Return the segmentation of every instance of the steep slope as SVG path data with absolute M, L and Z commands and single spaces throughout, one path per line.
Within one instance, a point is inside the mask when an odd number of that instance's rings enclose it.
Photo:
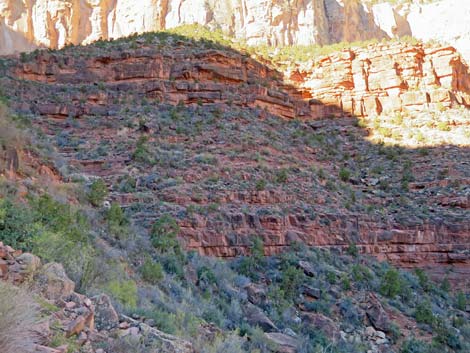
M 294 1 L 240 0 L 212 1 L 162 0 L 141 0 L 137 7 L 134 1 L 124 0 L 77 0 L 57 1 L 1 0 L 0 5 L 0 55 L 30 50 L 40 46 L 56 48 L 69 44 L 86 44 L 99 39 L 120 38 L 132 34 L 172 28 L 185 24 L 201 24 L 223 29 L 227 33 L 252 45 L 265 43 L 276 46 L 289 45 L 329 44 L 344 41 L 355 41 L 375 38 L 379 39 L 407 35 L 426 40 L 441 40 L 456 46 L 468 60 L 469 28 L 467 19 L 470 9 L 469 3 L 464 0 L 445 0 L 429 2 L 417 1 L 394 1 L 392 6 L 388 1 L 373 2 L 366 0 L 298 0 Z
M 209 41 L 197 41 L 162 33 L 115 42 L 103 42 L 87 48 L 72 48 L 54 53 L 40 52 L 24 58 L 25 63 L 12 63 L 9 68 L 14 77 L 5 81 L 17 110 L 54 139 L 61 154 L 74 168 L 73 172 L 102 177 L 109 187 L 112 199 L 122 204 L 137 223 L 147 228 L 164 213 L 171 213 L 178 221 L 185 246 L 203 254 L 230 257 L 245 253 L 254 235 L 262 236 L 267 253 L 274 254 L 298 240 L 312 245 L 345 249 L 353 242 L 364 252 L 387 258 L 405 267 L 428 266 L 439 276 L 449 270 L 449 277 L 462 287 L 467 286 L 469 266 L 469 152 L 468 113 L 465 109 L 445 112 L 446 106 L 458 105 L 467 92 L 468 73 L 452 48 L 424 49 L 422 45 L 395 44 L 347 51 L 320 59 L 307 74 L 301 70 L 290 76 L 291 84 L 284 82 L 281 73 L 235 51 Z M 357 78 L 355 73 L 356 57 L 370 66 L 370 74 Z M 350 114 L 358 111 L 351 102 L 359 96 L 360 115 L 374 113 L 360 122 Z M 389 91 L 396 95 L 397 105 L 386 108 Z M 289 118 L 302 117 L 308 120 L 282 121 L 269 113 Z M 376 71 L 384 62 L 389 66 L 383 71 Z M 294 86 L 294 78 L 301 84 Z
M 0 116 L 0 240 L 42 257 L 43 267 L 36 257 L 0 244 L 0 291 L 15 292 L 4 280 L 27 287 L 40 307 L 42 339 L 34 349 L 49 353 L 258 352 L 402 352 L 468 352 L 470 342 L 468 305 L 469 241 L 470 115 L 464 104 L 466 75 L 464 64 L 453 49 L 403 43 L 352 49 L 288 68 L 289 75 L 212 41 L 159 33 L 57 51 L 42 51 L 0 61 L 2 102 L 8 102 L 13 114 Z M 338 102 L 375 95 L 377 103 L 391 91 L 401 100 L 398 108 L 355 117 Z M 369 75 L 350 79 L 355 54 L 370 61 Z M 359 252 L 370 253 L 405 267 L 419 267 L 414 271 L 399 270 Z M 383 80 L 369 76 L 383 62 L 388 63 Z M 438 68 L 433 82 L 420 66 L 423 62 Z M 10 314 L 12 293 L 0 297 L 0 312 L 6 307 Z M 442 92 L 442 101 L 423 100 L 427 93 Z M 415 105 L 402 104 L 408 93 L 416 93 Z M 428 268 L 440 281 L 434 284 L 420 268 Z M 16 326 L 1 320 L 0 335 Z M 320 90 L 309 87 L 310 81 L 324 88 L 323 95 L 311 99 Z M 367 82 L 368 90 L 361 90 L 356 82 Z M 15 137 L 20 133 L 31 133 L 30 138 Z M 338 79 L 329 77 L 330 71 L 338 72 Z M 404 70 L 391 70 L 396 62 Z M 324 99 L 336 94 L 333 103 Z M 342 70 L 331 70 L 337 62 Z M 385 58 L 376 56 L 383 49 Z

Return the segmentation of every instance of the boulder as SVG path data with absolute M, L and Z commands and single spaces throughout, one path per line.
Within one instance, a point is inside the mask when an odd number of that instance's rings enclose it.
M 80 334 L 85 328 L 86 318 L 81 315 L 67 325 L 66 332 L 66 337 L 71 337 L 71 336 Z
M 315 268 L 314 267 L 311 263 L 304 261 L 300 261 L 299 260 L 298 267 L 304 271 L 305 275 L 309 276 L 310 277 L 314 277 L 316 272 Z
M 40 271 L 35 277 L 35 285 L 39 290 L 47 299 L 55 301 L 64 297 L 71 295 L 74 291 L 75 287 L 75 283 L 68 278 L 62 265 L 57 263 L 49 263 L 42 267 Z
M 380 331 L 389 332 L 390 328 L 390 319 L 387 313 L 380 302 L 374 294 L 370 293 L 368 299 L 367 305 L 368 305 L 366 312 L 367 316 L 369 319 L 372 325 L 375 329 Z
M 302 321 L 303 321 L 314 327 L 315 329 L 319 330 L 325 334 L 325 336 L 335 341 L 340 338 L 340 332 L 339 328 L 333 320 L 320 313 L 302 313 L 301 317 Z
M 250 325 L 254 326 L 258 326 L 262 329 L 267 332 L 272 332 L 278 330 L 276 326 L 259 307 L 251 304 L 247 304 L 249 305 L 244 306 L 243 310 L 247 321 Z
M 95 316 L 94 318 L 97 329 L 101 330 L 105 329 L 108 330 L 115 327 L 119 326 L 119 317 L 111 302 L 110 297 L 104 294 L 102 294 L 91 298 L 91 299 L 95 307 Z
M 38 271 L 41 265 L 41 263 L 40 259 L 36 256 L 30 253 L 24 253 L 16 257 L 16 261 L 18 261 L 22 266 L 22 272 L 28 274 L 33 274 Z
M 285 334 L 276 332 L 271 332 L 273 333 L 265 333 L 265 335 L 269 341 L 273 342 L 276 345 L 275 352 L 282 353 L 295 353 L 297 350 L 298 345 L 298 341 L 295 338 Z
M 265 303 L 267 298 L 266 291 L 266 290 L 262 285 L 258 285 L 253 283 L 249 283 L 249 284 L 245 286 L 245 290 L 247 291 L 248 299 L 252 304 L 259 305 Z

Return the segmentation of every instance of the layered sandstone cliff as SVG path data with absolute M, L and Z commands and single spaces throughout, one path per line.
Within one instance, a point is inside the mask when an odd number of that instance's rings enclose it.
M 444 0 L 429 4 L 391 5 L 387 2 L 369 6 L 367 1 L 360 2 L 353 0 L 305 0 L 299 1 L 239 0 L 214 1 L 192 0 L 142 0 L 138 2 L 127 0 L 0 0 L 0 55 L 42 47 L 58 48 L 68 44 L 86 44 L 101 38 L 106 39 L 123 37 L 132 34 L 171 28 L 184 24 L 196 23 L 219 28 L 251 45 L 265 43 L 272 45 L 309 44 L 325 44 L 343 41 L 354 41 L 375 38 L 390 38 L 405 35 L 411 35 L 427 40 L 431 39 L 447 41 L 469 57 L 470 29 L 467 19 L 470 12 L 470 4 L 465 0 Z
M 322 57 L 299 65 L 284 72 L 280 72 L 251 58 L 234 51 L 208 49 L 194 53 L 182 45 L 166 53 L 153 46 L 142 45 L 141 49 L 124 53 L 114 52 L 87 58 L 64 58 L 44 52 L 38 55 L 35 61 L 21 64 L 15 73 L 22 79 L 58 84 L 83 84 L 91 82 L 109 83 L 111 89 L 118 89 L 125 84 L 127 90 L 137 90 L 149 97 L 176 104 L 182 102 L 189 104 L 198 102 L 211 103 L 231 102 L 242 106 L 263 108 L 273 114 L 289 118 L 319 118 L 331 116 L 369 116 L 395 112 L 442 108 L 454 106 L 468 106 L 470 102 L 470 69 L 453 47 L 415 45 L 404 43 L 370 45 L 366 48 L 353 48 Z M 97 102 L 79 106 L 73 102 L 60 107 L 52 107 L 44 101 L 37 106 L 40 111 L 52 115 L 77 115 L 90 114 Z M 111 91 L 100 97 L 99 105 L 112 104 L 113 95 Z
M 340 107 L 340 114 L 349 113 L 355 116 L 368 116 L 403 111 L 421 110 L 425 107 L 436 109 L 458 105 L 468 106 L 470 99 L 470 76 L 468 67 L 453 47 L 425 47 L 420 45 L 397 44 L 380 44 L 363 48 L 357 48 L 326 56 L 314 61 L 300 65 L 297 69 L 290 73 L 290 82 L 304 92 L 302 96 L 312 98 L 314 102 L 321 102 L 317 107 L 320 111 L 324 111 L 326 106 Z M 311 104 L 313 111 L 316 104 Z
M 217 202 L 217 213 L 188 216 L 180 220 L 181 236 L 187 248 L 196 250 L 203 254 L 230 257 L 245 253 L 253 233 L 263 237 L 267 253 L 276 253 L 298 241 L 312 245 L 346 249 L 352 241 L 362 250 L 407 267 L 428 265 L 438 272 L 442 265 L 452 264 L 455 278 L 468 278 L 469 261 L 468 244 L 470 231 L 468 217 L 469 202 L 465 192 L 451 185 L 469 186 L 467 167 L 468 151 L 453 145 L 429 150 L 430 156 L 411 151 L 414 162 L 414 184 L 406 191 L 399 191 L 413 206 L 399 205 L 399 213 L 393 207 L 398 198 L 390 191 L 380 191 L 380 184 L 401 186 L 404 166 L 391 167 L 383 152 L 368 157 L 377 147 L 371 146 L 349 116 L 369 115 L 467 104 L 470 78 L 467 67 L 453 48 L 405 44 L 388 44 L 348 50 L 320 58 L 285 74 L 290 81 L 283 80 L 283 74 L 251 58 L 226 48 L 214 48 L 190 41 L 167 44 L 156 37 L 154 44 L 135 38 L 131 49 L 110 42 L 108 48 L 91 46 L 52 53 L 41 51 L 25 62 L 17 62 L 9 72 L 21 80 L 8 82 L 16 96 L 14 100 L 15 108 L 36 117 L 33 121 L 59 143 L 61 153 L 77 171 L 102 178 L 114 189 L 129 175 L 137 180 L 139 194 L 114 190 L 112 197 L 125 207 L 146 206 L 134 216 L 138 223 L 149 227 L 161 210 L 161 201 L 176 213 L 189 208 L 203 209 Z M 330 170 L 331 175 L 338 175 L 337 167 L 349 162 L 333 160 L 338 148 L 351 162 L 350 169 L 359 165 L 361 177 L 347 184 L 368 199 L 363 201 L 375 208 L 392 207 L 387 217 L 342 209 L 343 201 L 324 180 L 313 183 L 296 170 L 312 175 L 311 165 Z M 210 151 L 220 162 L 186 164 L 179 168 L 171 165 L 171 183 L 178 179 L 178 187 L 169 188 L 155 181 L 160 170 L 139 166 L 132 158 L 133 146 L 143 133 L 148 134 L 149 148 L 166 143 L 184 148 L 173 163 L 189 163 L 195 150 Z M 236 155 L 229 158 L 230 151 L 247 148 L 249 156 L 264 147 L 255 140 L 268 133 L 265 141 L 267 170 L 277 172 L 280 164 L 292 171 L 286 188 L 279 186 L 264 190 L 254 186 L 259 177 L 252 161 Z M 274 128 L 263 122 L 268 116 L 267 112 L 287 118 L 301 117 L 306 121 L 299 129 L 270 145 L 269 141 L 298 123 Z M 190 109 L 189 115 L 196 118 L 200 109 L 202 121 L 178 127 L 181 116 L 166 105 Z M 382 157 L 388 174 L 383 180 L 373 177 L 369 167 Z M 136 130 L 132 121 L 124 123 L 127 116 L 134 120 L 155 110 L 159 116 L 151 116 Z M 213 125 L 201 128 L 208 121 L 220 119 L 224 112 L 229 112 L 222 120 L 228 134 Z M 203 181 L 213 175 L 227 183 L 219 189 Z M 339 135 L 348 141 L 315 146 L 316 139 L 328 141 Z M 415 213 L 424 204 L 435 212 L 418 219 Z M 250 125 L 250 133 L 232 132 L 229 121 L 240 128 Z M 297 136 L 311 136 L 311 141 L 295 148 Z M 444 180 L 436 180 L 444 167 L 451 176 Z M 242 111 L 261 115 L 247 122 Z M 171 121 L 168 137 L 164 125 L 166 120 Z M 337 116 L 337 120 L 311 121 Z M 246 142 L 234 141 L 240 136 L 246 136 Z M 192 137 L 187 137 L 194 131 L 201 131 Z M 438 157 L 443 163 L 434 163 Z M 186 131 L 183 135 L 173 131 Z

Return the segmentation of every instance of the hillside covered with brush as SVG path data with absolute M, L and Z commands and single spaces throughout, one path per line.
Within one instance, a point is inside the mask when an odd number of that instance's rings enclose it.
M 338 52 L 326 47 L 301 64 L 286 66 L 269 53 L 255 55 L 216 32 L 204 31 L 198 27 L 185 27 L 177 31 L 155 33 L 57 50 L 46 50 L 0 59 L 2 101 L 0 139 L 0 242 L 1 298 L 16 298 L 15 302 L 0 300 L 0 313 L 7 313 L 11 324 L 0 326 L 0 345 L 7 353 L 20 351 L 117 353 L 122 352 L 467 352 L 470 348 L 470 332 L 468 306 L 469 255 L 470 116 L 465 103 L 468 92 L 468 67 L 453 48 L 404 40 L 380 43 L 362 43 Z M 367 75 L 355 77 L 357 60 L 367 64 Z M 21 334 L 29 340 L 11 340 Z

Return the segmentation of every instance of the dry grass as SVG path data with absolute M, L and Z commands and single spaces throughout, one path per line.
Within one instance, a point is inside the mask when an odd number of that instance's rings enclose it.
M 37 338 L 33 330 L 33 326 L 37 321 L 37 307 L 33 300 L 21 289 L 0 280 L 0 352 L 5 353 L 28 353 L 34 351 L 34 346 Z

